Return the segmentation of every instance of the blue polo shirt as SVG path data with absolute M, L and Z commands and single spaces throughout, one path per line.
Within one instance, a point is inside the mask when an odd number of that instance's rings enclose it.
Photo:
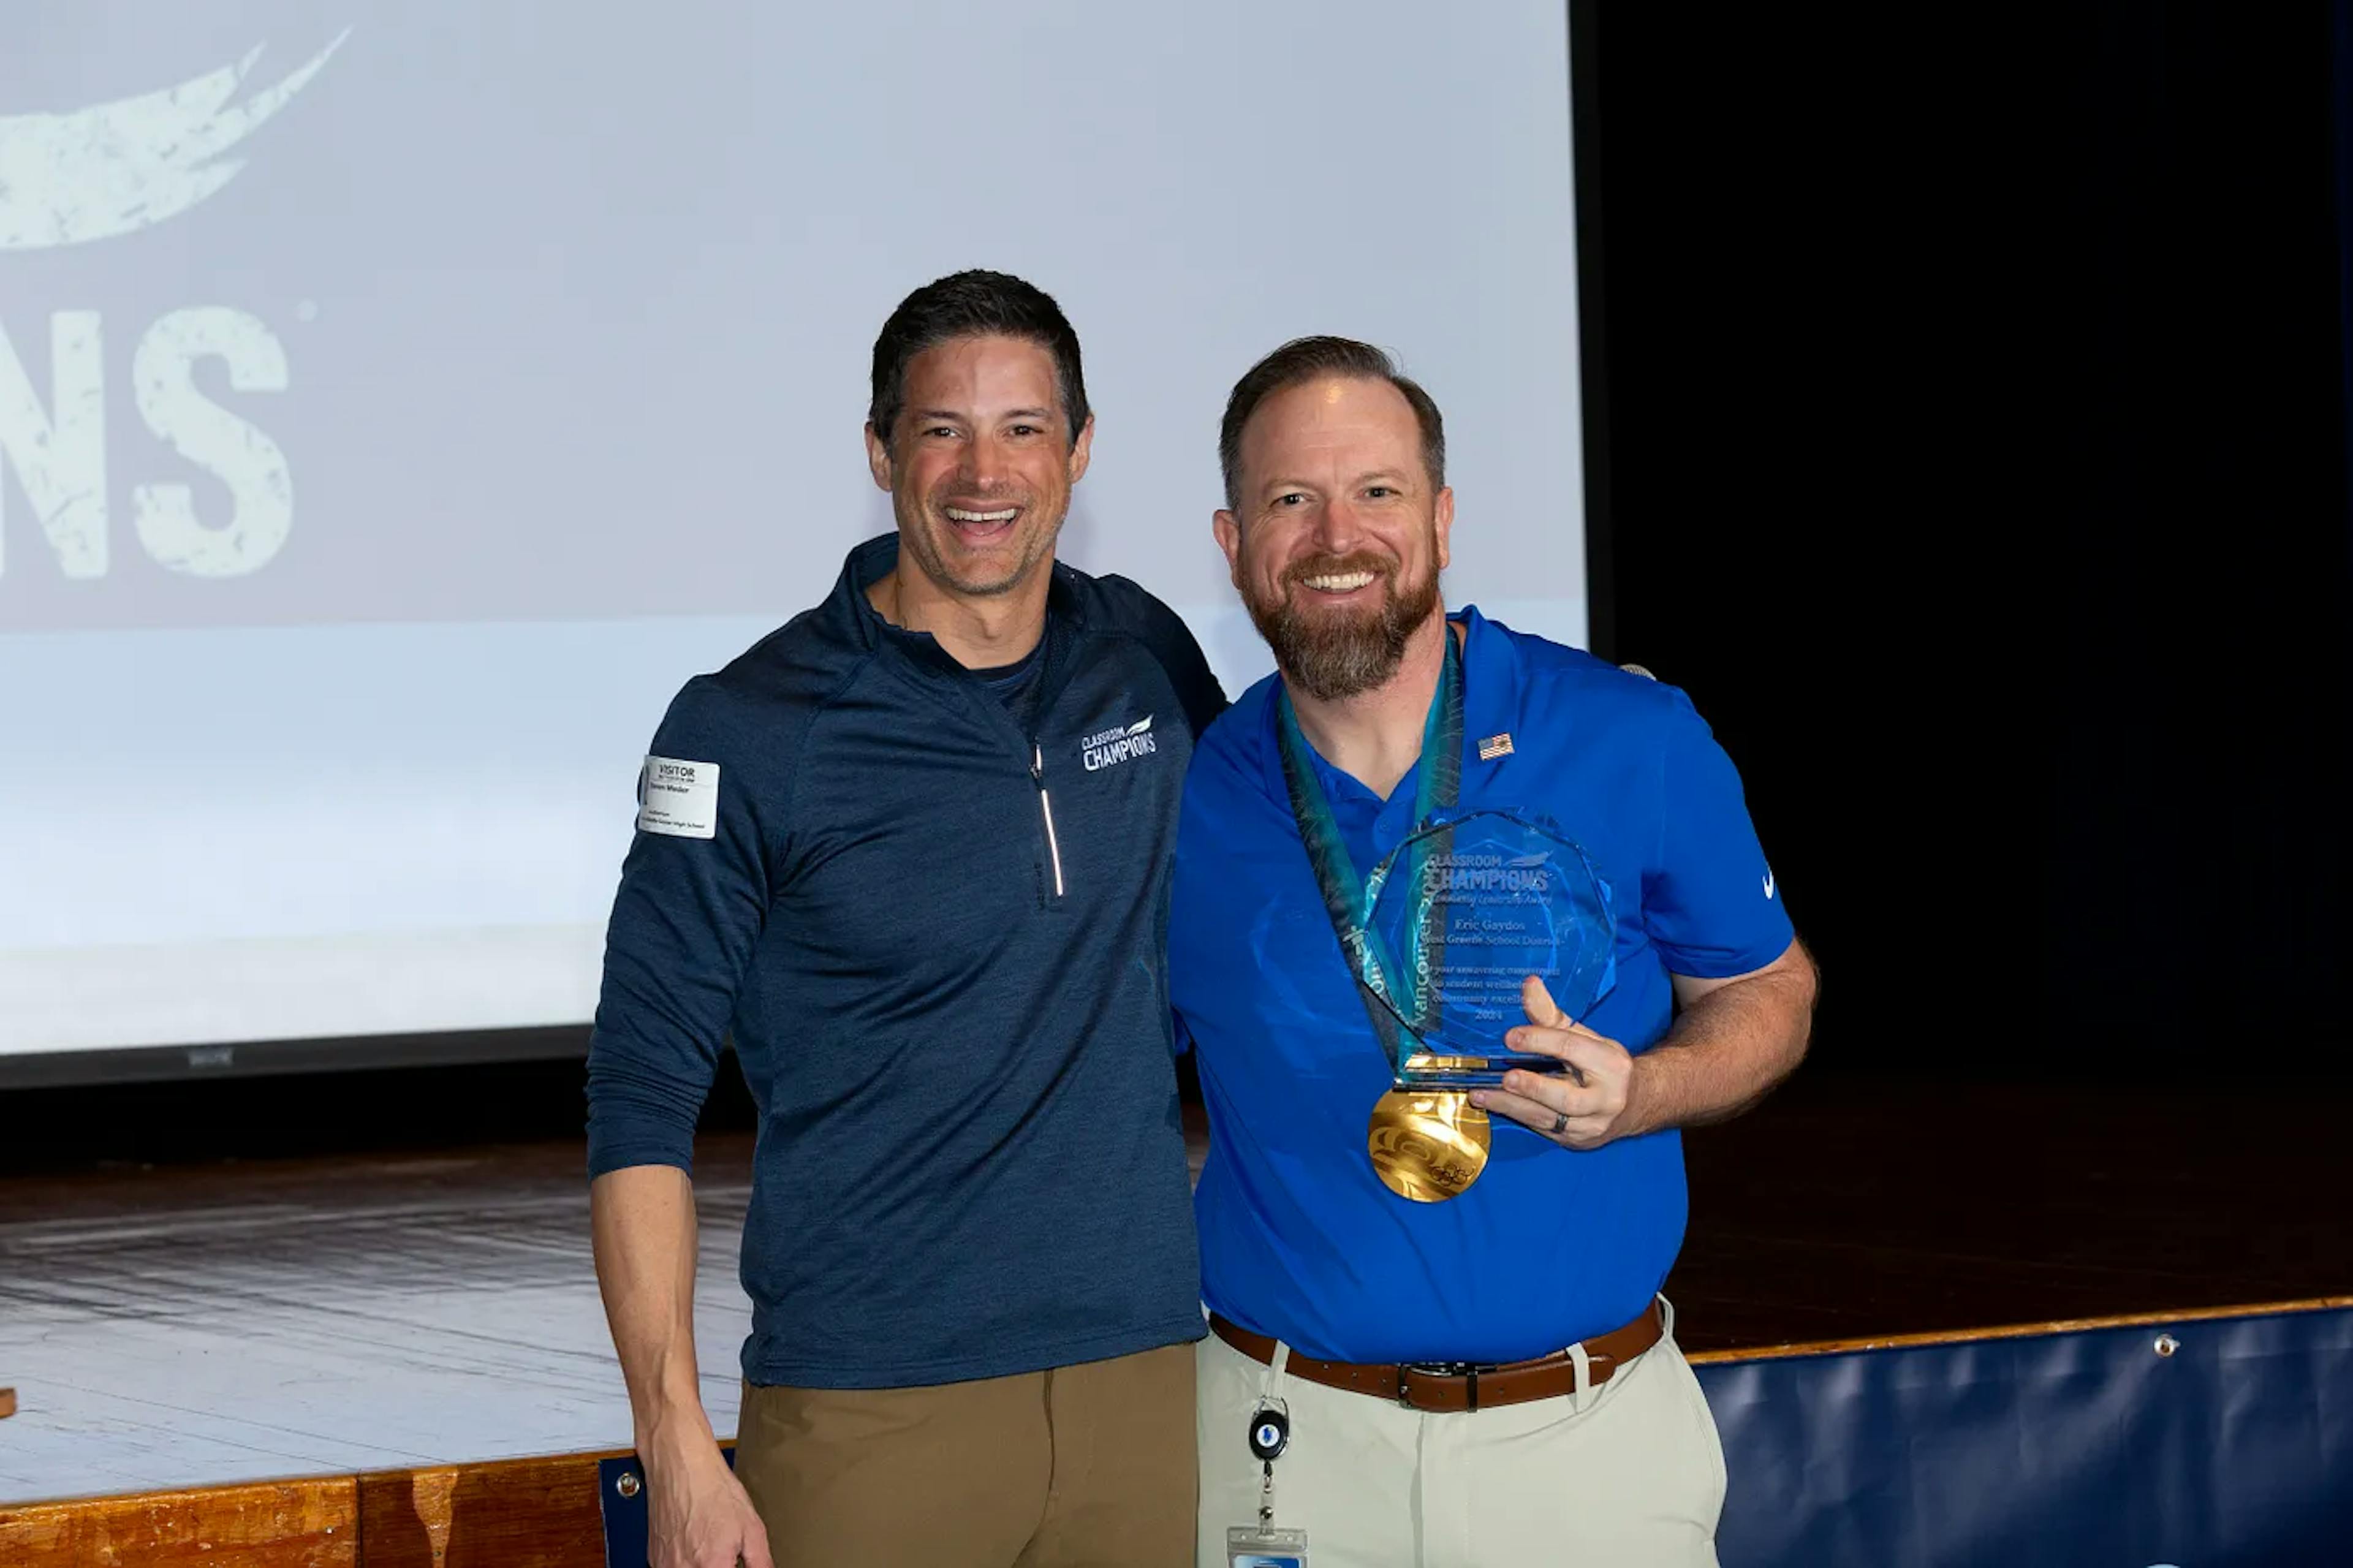
M 1378 1183 L 1366 1156 L 1367 1115 L 1390 1081 L 1388 1065 L 1351 980 L 1296 827 L 1282 773 L 1272 676 L 1253 687 L 1201 737 L 1186 782 L 1172 892 L 1168 963 L 1172 1001 L 1197 1058 L 1213 1137 L 1196 1195 L 1206 1304 L 1229 1320 L 1320 1357 L 1366 1363 L 1429 1360 L 1511 1361 L 1541 1355 L 1632 1321 L 1662 1285 L 1682 1240 L 1687 1202 L 1679 1135 L 1672 1130 L 1572 1152 L 1499 1116 L 1488 1169 L 1463 1196 L 1432 1205 L 1403 1200 Z M 1763 968 L 1788 949 L 1793 930 L 1746 812 L 1736 771 L 1683 692 L 1464 609 L 1464 752 L 1460 805 L 1545 811 L 1586 849 L 1614 894 L 1617 984 L 1582 1021 L 1639 1053 L 1660 1038 L 1672 1019 L 1672 975 L 1717 979 Z M 1383 799 L 1318 759 L 1323 784 L 1353 857 L 1366 872 L 1412 827 L 1418 768 Z

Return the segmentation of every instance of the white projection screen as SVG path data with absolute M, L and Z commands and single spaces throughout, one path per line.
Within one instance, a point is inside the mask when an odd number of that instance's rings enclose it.
M 1187 0 L 1183 5 L 692 0 L 665 7 L 531 0 L 14 0 L 0 64 L 0 1074 L 77 1054 L 174 1047 L 199 1067 L 269 1041 L 365 1053 L 370 1042 L 586 1022 L 643 752 L 670 696 L 828 592 L 848 548 L 892 525 L 860 444 L 874 332 L 909 289 L 966 266 L 1017 271 L 1057 296 L 1081 333 L 1099 430 L 1061 547 L 1078 566 L 1134 576 L 1187 616 L 1232 692 L 1269 668 L 1212 543 L 1218 415 L 1236 376 L 1289 336 L 1337 331 L 1389 346 L 1445 408 L 1458 510 L 1448 601 L 1575 644 L 1587 626 L 1567 6 L 1558 0 Z

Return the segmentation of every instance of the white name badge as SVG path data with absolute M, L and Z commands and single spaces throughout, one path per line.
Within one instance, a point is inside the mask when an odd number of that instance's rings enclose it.
M 641 772 L 638 792 L 640 808 L 636 823 L 642 832 L 708 839 L 715 837 L 720 771 L 717 763 L 648 755 Z

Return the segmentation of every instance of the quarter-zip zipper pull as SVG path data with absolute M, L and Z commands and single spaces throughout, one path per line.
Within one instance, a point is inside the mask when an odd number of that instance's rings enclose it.
M 1043 777 L 1041 746 L 1033 739 L 1032 777 L 1039 795 L 1045 834 L 1052 869 L 1054 896 L 1059 899 L 1064 896 L 1065 886 L 1053 816 L 1051 812 L 1050 796 Z

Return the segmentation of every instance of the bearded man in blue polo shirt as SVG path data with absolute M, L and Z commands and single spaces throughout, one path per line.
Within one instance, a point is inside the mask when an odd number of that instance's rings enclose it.
M 1440 602 L 1453 512 L 1438 407 L 1378 350 L 1347 339 L 1305 338 L 1276 350 L 1235 386 L 1220 433 L 1228 504 L 1215 522 L 1236 585 L 1280 667 L 1208 730 L 1194 755 L 1182 810 L 1168 946 L 1172 1000 L 1197 1055 L 1213 1138 L 1196 1198 L 1210 1336 L 1198 1350 L 1201 1565 L 1304 1551 L 1315 1565 L 1711 1564 L 1725 1478 L 1713 1423 L 1659 1292 L 1680 1246 L 1687 1202 L 1677 1129 L 1737 1114 L 1793 1069 L 1805 1052 L 1817 983 L 1746 814 L 1736 772 L 1682 691 Z M 1504 1046 L 1560 1067 L 1451 1094 L 1393 1095 L 1396 1029 L 1363 980 L 1363 890 L 1385 856 L 1432 816 L 1493 809 L 1550 822 L 1606 888 L 1615 981 L 1576 1019 L 1532 975 Z M 1400 1105 L 1428 1121 L 1405 1141 L 1451 1150 L 1436 1180 L 1397 1168 Z

